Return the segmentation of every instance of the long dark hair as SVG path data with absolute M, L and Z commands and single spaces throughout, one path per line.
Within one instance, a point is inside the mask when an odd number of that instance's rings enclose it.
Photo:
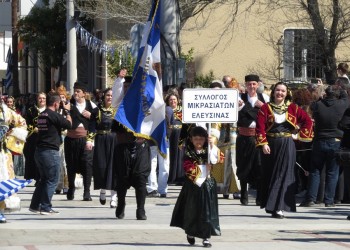
M 274 96 L 275 90 L 278 85 L 283 85 L 285 86 L 287 90 L 287 94 L 285 98 L 285 101 L 290 101 L 291 103 L 292 99 L 292 95 L 291 91 L 288 86 L 285 82 L 277 82 L 277 83 L 273 85 L 272 90 L 270 96 L 270 102 L 274 102 L 275 100 Z
M 104 105 L 105 98 L 105 94 L 106 96 L 107 92 L 112 90 L 112 88 L 108 88 L 104 90 L 102 96 L 101 101 L 102 99 L 102 101 Z

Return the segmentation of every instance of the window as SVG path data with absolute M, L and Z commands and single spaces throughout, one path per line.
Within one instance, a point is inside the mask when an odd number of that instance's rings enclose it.
M 313 29 L 301 28 L 296 29 L 284 29 L 283 52 L 283 57 L 284 79 L 287 80 L 295 80 L 306 81 L 311 78 L 322 78 L 323 76 L 322 64 L 321 51 L 320 47 L 317 43 Z

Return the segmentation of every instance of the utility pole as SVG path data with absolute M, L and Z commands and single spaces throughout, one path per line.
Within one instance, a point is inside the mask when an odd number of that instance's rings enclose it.
M 12 52 L 13 50 L 12 57 L 12 77 L 13 95 L 15 96 L 19 96 L 20 94 L 19 84 L 18 69 L 18 40 L 17 23 L 18 19 L 17 12 L 18 4 L 18 0 L 12 0 L 11 6 L 12 18 L 11 22 L 12 24 Z
M 72 94 L 73 85 L 77 80 L 77 54 L 76 33 L 75 27 L 74 12 L 74 4 L 73 0 L 66 0 L 66 6 L 67 12 L 66 16 L 67 26 L 66 24 L 67 30 L 67 79 L 66 88 L 68 92 Z
M 161 11 L 161 22 L 160 26 L 162 37 L 161 35 L 162 49 L 162 66 L 165 67 L 162 82 L 163 80 L 163 85 L 171 85 L 177 83 L 177 70 L 178 48 L 178 37 L 179 21 L 177 5 L 177 1 L 171 0 L 162 0 Z

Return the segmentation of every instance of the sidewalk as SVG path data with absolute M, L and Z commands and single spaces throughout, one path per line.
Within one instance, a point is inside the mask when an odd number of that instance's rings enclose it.
M 44 250 L 63 249 L 67 250 L 92 249 L 164 249 L 169 250 L 190 248 L 183 230 L 169 226 L 174 205 L 181 187 L 175 186 L 170 186 L 167 198 L 146 198 L 146 213 L 149 219 L 145 221 L 136 221 L 136 201 L 133 189 L 128 191 L 125 219 L 117 220 L 114 215 L 115 209 L 109 208 L 109 199 L 103 207 L 99 202 L 99 191 L 92 191 L 93 202 L 82 201 L 82 189 L 76 191 L 75 200 L 67 201 L 65 195 L 54 195 L 53 202 L 53 209 L 60 211 L 59 215 L 40 215 L 29 212 L 28 207 L 34 187 L 30 186 L 20 191 L 19 195 L 22 200 L 22 211 L 6 214 L 8 222 L 0 225 L 0 249 L 18 250 L 16 249 Z M 299 213 L 286 213 L 286 219 L 273 219 L 261 209 L 255 206 L 254 198 L 250 196 L 250 206 L 241 206 L 239 200 L 233 200 L 231 195 L 229 200 L 223 199 L 219 196 L 219 211 L 222 236 L 212 238 L 213 249 L 271 249 L 328 249 L 350 249 L 350 221 L 346 220 L 346 216 L 350 213 L 350 204 L 344 204 L 331 208 L 320 207 L 304 208 L 297 208 Z M 196 247 L 202 247 L 202 241 L 196 238 Z

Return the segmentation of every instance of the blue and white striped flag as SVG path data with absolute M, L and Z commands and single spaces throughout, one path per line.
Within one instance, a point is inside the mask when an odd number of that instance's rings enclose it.
M 133 74 L 132 82 L 123 99 L 116 113 L 115 119 L 133 132 L 135 136 L 151 139 L 157 143 L 159 150 L 162 155 L 166 155 L 166 132 L 165 109 L 165 104 L 163 98 L 162 84 L 156 69 L 158 66 L 160 69 L 160 5 L 161 1 L 155 0 L 152 6 L 148 20 L 145 26 L 139 51 Z
M 7 67 L 6 77 L 4 83 L 5 88 L 7 89 L 11 86 L 12 82 L 12 56 L 11 47 L 9 47 L 6 59 Z
M 13 194 L 18 192 L 18 191 L 26 186 L 33 181 L 31 180 L 23 180 L 15 179 L 11 179 L 9 180 L 1 181 L 0 184 L 0 201 L 2 201 L 7 198 Z

